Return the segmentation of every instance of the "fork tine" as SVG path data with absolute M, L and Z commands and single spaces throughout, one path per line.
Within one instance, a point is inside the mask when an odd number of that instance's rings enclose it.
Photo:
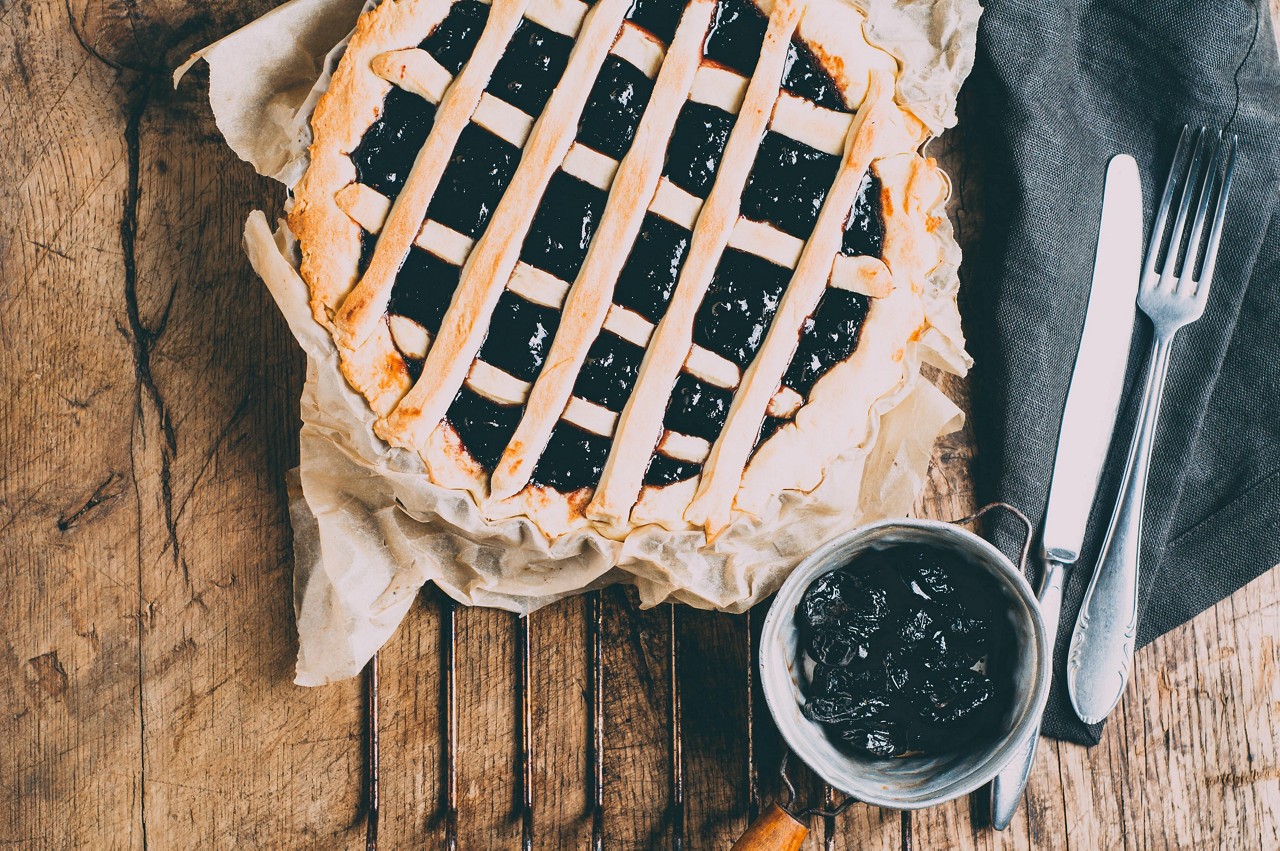
M 1197 279 L 1195 273 L 1200 254 L 1201 241 L 1210 201 L 1215 187 L 1227 146 L 1222 144 L 1222 135 L 1220 131 L 1210 144 L 1213 152 L 1199 188 L 1199 197 L 1190 233 L 1187 239 L 1187 248 L 1184 262 L 1177 284 L 1178 292 L 1191 294 Z M 1192 190 L 1188 185 L 1188 193 Z
M 1169 287 L 1171 282 L 1176 266 L 1190 204 L 1197 185 L 1204 158 L 1207 133 L 1205 128 L 1201 126 L 1196 135 L 1196 142 L 1178 206 L 1178 210 L 1161 270 L 1159 287 Z
M 1167 222 L 1168 213 L 1179 176 L 1185 168 L 1183 161 L 1187 154 L 1192 135 L 1190 125 L 1183 126 L 1153 225 L 1146 254 L 1144 279 L 1154 273 L 1157 261 L 1157 257 Z
M 1206 300 L 1215 269 L 1219 245 L 1236 162 L 1238 139 L 1234 133 L 1227 143 L 1228 150 L 1225 169 L 1214 206 L 1213 221 L 1207 246 L 1205 251 L 1202 272 L 1198 279 L 1198 289 L 1195 297 L 1201 301 Z

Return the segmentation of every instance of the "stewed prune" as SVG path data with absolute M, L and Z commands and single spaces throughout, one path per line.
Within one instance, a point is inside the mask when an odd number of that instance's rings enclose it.
M 993 728 L 1000 717 L 1002 700 L 1012 686 L 1004 657 L 1013 637 L 1010 625 L 995 614 L 999 590 L 965 561 L 940 549 L 921 545 L 899 544 L 862 552 L 848 564 L 816 579 L 804 593 L 796 617 L 808 656 L 815 661 L 804 711 L 807 717 L 824 725 L 833 739 L 844 746 L 881 758 L 954 750 Z

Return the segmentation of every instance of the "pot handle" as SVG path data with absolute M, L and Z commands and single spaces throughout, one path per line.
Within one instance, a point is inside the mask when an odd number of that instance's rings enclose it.
M 1011 504 L 1004 502 L 992 502 L 984 506 L 974 513 L 965 517 L 950 522 L 956 525 L 966 525 L 974 523 L 993 510 L 1002 509 L 1015 516 L 1025 528 L 1026 532 L 1021 549 L 1018 569 L 1025 576 L 1027 572 L 1027 566 L 1034 533 L 1034 526 L 1025 514 Z
M 808 832 L 807 826 L 785 809 L 775 802 L 758 817 L 732 846 L 732 851 L 799 851 Z

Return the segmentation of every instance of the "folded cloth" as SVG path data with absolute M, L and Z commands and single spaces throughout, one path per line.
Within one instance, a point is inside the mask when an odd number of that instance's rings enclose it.
M 1043 517 L 1064 401 L 1088 296 L 1107 161 L 1114 153 L 1132 153 L 1141 167 L 1149 228 L 1182 123 L 1239 134 L 1239 159 L 1215 278 L 1204 318 L 1178 334 L 1159 424 L 1145 510 L 1141 567 L 1139 645 L 1145 644 L 1210 606 L 1280 562 L 1280 116 L 1280 68 L 1267 0 L 1197 3 L 1108 0 L 989 0 L 981 20 L 977 65 L 963 95 L 960 146 L 972 153 L 961 182 L 960 226 L 970 212 L 981 217 L 981 236 L 962 269 L 967 332 L 975 355 L 973 415 L 979 449 L 978 490 L 982 497 L 1011 501 L 1037 520 Z M 1127 396 L 1079 565 L 1068 573 L 1056 654 L 1054 687 L 1042 727 L 1047 735 L 1085 743 L 1097 743 L 1101 727 L 1081 724 L 1070 707 L 1064 681 L 1065 652 L 1112 507 L 1130 436 L 1151 327 L 1139 318 Z M 991 530 L 1006 549 L 1014 546 L 1015 529 Z

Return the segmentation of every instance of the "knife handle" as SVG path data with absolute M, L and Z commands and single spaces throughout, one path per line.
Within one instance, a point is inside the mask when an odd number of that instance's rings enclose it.
M 1172 335 L 1158 334 L 1154 343 L 1142 403 L 1119 494 L 1096 567 L 1086 593 L 1072 635 L 1067 666 L 1067 682 L 1071 704 L 1082 721 L 1089 724 L 1102 722 L 1123 696 L 1132 667 L 1137 622 L 1139 561 L 1144 501 L 1156 424 L 1172 349 Z
M 1020 801 L 1033 766 L 1040 729 L 1038 721 L 1027 739 L 991 782 L 991 823 L 996 830 L 1003 830 L 1008 827 Z M 1065 570 L 1064 563 L 1045 558 L 1042 585 L 1038 596 L 1047 639 L 1047 664 L 1052 665 L 1053 651 L 1060 616 Z

